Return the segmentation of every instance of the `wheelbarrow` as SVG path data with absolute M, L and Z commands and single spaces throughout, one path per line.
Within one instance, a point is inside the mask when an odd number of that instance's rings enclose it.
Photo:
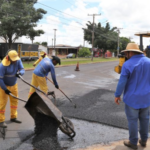
M 26 109 L 33 118 L 34 120 L 35 118 L 37 113 L 40 113 L 48 116 L 53 118 L 57 121 L 59 125 L 59 129 L 64 133 L 70 137 L 72 139 L 74 136 L 75 138 L 76 132 L 74 131 L 74 127 L 72 122 L 67 118 L 63 116 L 61 111 L 54 105 L 50 99 L 44 92 L 30 84 L 23 79 L 21 75 L 20 78 L 20 79 L 27 84 L 32 87 L 36 89 L 37 91 L 32 94 L 28 100 L 29 101 L 24 100 L 20 98 L 18 98 L 11 93 L 9 94 L 13 97 L 17 99 L 26 103 L 25 106 Z

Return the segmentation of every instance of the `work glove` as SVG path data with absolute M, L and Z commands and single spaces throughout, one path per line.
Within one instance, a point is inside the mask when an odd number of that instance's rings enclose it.
M 22 73 L 18 72 L 16 73 L 16 77 L 20 78 L 21 74 Z
M 55 88 L 59 89 L 59 86 L 57 85 L 55 85 Z
M 11 92 L 7 89 L 6 88 L 5 93 L 9 95 Z

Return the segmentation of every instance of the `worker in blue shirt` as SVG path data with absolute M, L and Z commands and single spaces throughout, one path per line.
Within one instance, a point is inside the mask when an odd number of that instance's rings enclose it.
M 125 104 L 125 111 L 127 118 L 128 122 L 129 134 L 129 141 L 124 141 L 124 145 L 133 149 L 137 149 L 138 137 L 138 119 L 140 123 L 139 134 L 140 132 L 140 138 L 139 142 L 141 146 L 145 147 L 148 137 L 149 125 L 149 121 L 150 115 L 149 117 L 150 97 L 150 59 L 145 56 L 141 50 L 140 52 L 138 45 L 134 43 L 129 43 L 126 48 L 127 49 L 123 51 L 128 59 L 123 65 L 121 72 L 121 74 L 117 87 L 115 94 L 115 103 L 118 104 L 121 99 L 120 97 L 124 90 L 123 100 Z
M 59 89 L 58 82 L 57 84 L 56 78 L 54 65 L 55 67 L 59 62 L 59 66 L 61 64 L 60 59 L 56 56 L 52 56 L 52 59 L 46 58 L 42 59 L 42 60 L 35 69 L 34 71 L 33 71 L 31 84 L 36 87 L 38 87 L 39 86 L 42 91 L 47 94 L 48 94 L 48 87 L 46 81 L 46 76 L 47 76 L 49 72 L 51 72 L 51 76 L 53 81 L 56 88 Z M 32 87 L 30 87 L 30 89 L 29 93 L 28 98 L 35 92 L 35 89 Z
M 17 113 L 18 101 L 17 99 L 10 96 L 9 94 L 11 93 L 15 96 L 18 97 L 18 86 L 16 82 L 17 82 L 17 77 L 19 77 L 19 75 L 23 75 L 25 72 L 24 68 L 20 59 L 18 56 L 18 54 L 15 50 L 11 50 L 7 53 L 9 54 L 4 58 L 0 64 L 0 126 L 6 128 L 7 126 L 7 124 L 5 122 L 5 111 L 8 98 L 9 95 L 10 103 L 11 113 L 10 120 L 13 122 L 20 123 L 22 122 L 17 119 Z

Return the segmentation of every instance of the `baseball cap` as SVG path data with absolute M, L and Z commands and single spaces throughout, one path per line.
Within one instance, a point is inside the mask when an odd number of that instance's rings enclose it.
M 2 64 L 5 66 L 9 66 L 11 63 L 9 59 L 8 60 L 8 55 L 9 57 L 11 60 L 11 61 L 15 61 L 20 60 L 20 59 L 16 50 L 10 50 L 8 53 L 7 57 L 6 55 L 5 57 L 2 61 Z
M 58 61 L 56 62 L 60 64 L 58 65 L 61 65 L 61 61 L 59 57 L 55 56 L 52 56 L 52 59 Z
M 45 55 L 47 54 L 43 51 L 40 51 L 40 56 Z

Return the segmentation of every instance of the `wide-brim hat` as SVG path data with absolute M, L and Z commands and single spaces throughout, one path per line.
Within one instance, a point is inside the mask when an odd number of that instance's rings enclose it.
M 11 64 L 11 61 L 16 61 L 19 60 L 20 60 L 20 59 L 16 50 L 13 50 L 9 51 L 7 56 L 4 56 L 6 57 L 2 60 L 2 64 L 5 66 L 9 66 Z M 10 61 L 8 58 L 8 57 L 9 55 L 9 58 L 12 60 Z
M 128 43 L 128 44 L 125 50 L 121 51 L 122 52 L 132 51 L 135 52 L 142 53 L 144 52 L 140 50 L 138 45 L 134 43 Z

